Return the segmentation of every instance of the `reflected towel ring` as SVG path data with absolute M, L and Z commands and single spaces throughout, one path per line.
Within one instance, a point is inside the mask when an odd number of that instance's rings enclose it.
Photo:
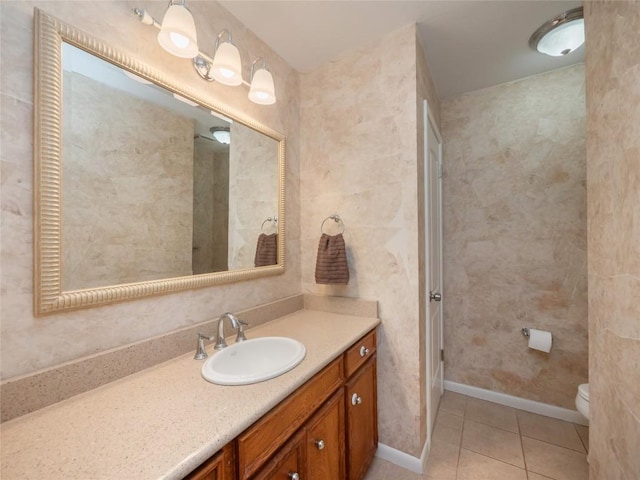
M 333 220 L 337 223 L 342 223 L 342 230 L 338 233 L 340 234 L 344 233 L 345 229 L 345 225 L 343 221 L 338 214 L 332 214 L 324 219 L 321 225 L 321 234 L 324 234 L 323 228 L 325 224 L 326 221 L 330 219 Z
M 269 222 L 273 222 L 274 226 L 277 226 L 278 219 L 277 216 L 273 216 L 275 217 L 269 217 L 265 219 L 262 223 L 261 227 L 261 231 L 262 233 L 265 223 Z

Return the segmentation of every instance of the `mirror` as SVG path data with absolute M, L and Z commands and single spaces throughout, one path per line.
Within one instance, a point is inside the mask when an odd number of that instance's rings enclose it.
M 36 9 L 35 16 L 36 35 L 35 136 L 34 140 L 36 225 L 35 230 L 35 314 L 39 315 L 284 273 L 284 136 L 237 113 L 233 113 L 164 78 L 162 74 Z

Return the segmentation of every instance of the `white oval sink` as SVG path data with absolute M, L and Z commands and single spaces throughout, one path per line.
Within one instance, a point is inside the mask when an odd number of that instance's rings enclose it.
M 298 341 L 287 337 L 261 337 L 234 344 L 214 354 L 206 360 L 202 367 L 202 375 L 206 380 L 216 384 L 225 385 L 243 385 L 261 382 L 281 375 L 294 368 L 304 359 L 306 352 L 304 345 Z

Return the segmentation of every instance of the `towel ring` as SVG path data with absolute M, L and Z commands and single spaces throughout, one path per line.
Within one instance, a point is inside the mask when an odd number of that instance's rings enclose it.
M 275 217 L 269 217 L 265 219 L 262 223 L 261 228 L 261 233 L 263 229 L 266 222 L 273 222 L 274 224 L 274 226 L 276 226 L 278 221 L 277 216 L 273 216 Z
M 342 223 L 342 230 L 338 233 L 340 234 L 344 233 L 345 229 L 345 225 L 343 221 L 338 214 L 332 214 L 324 219 L 321 225 L 321 234 L 324 234 L 323 228 L 327 220 L 333 220 L 337 223 Z

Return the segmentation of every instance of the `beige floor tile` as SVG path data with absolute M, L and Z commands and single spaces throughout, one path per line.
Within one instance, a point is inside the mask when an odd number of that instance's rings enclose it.
M 580 437 L 585 448 L 588 453 L 589 450 L 589 427 L 581 425 L 575 425 L 577 432 Z
M 460 456 L 457 480 L 527 480 L 527 475 L 525 470 L 467 450 L 461 449 Z
M 586 454 L 575 451 L 526 437 L 522 438 L 527 469 L 533 472 L 550 477 L 556 480 L 588 480 L 588 465 L 586 459 Z
M 423 476 L 402 468 L 392 463 L 374 456 L 372 464 L 367 473 L 364 480 L 423 480 Z
M 441 480 L 456 480 L 456 475 L 459 451 L 459 447 L 445 443 L 438 443 L 434 442 L 430 450 L 425 473 L 427 478 Z
M 440 402 L 439 411 L 445 411 L 456 415 L 463 416 L 464 414 L 466 402 L 468 397 L 460 394 L 448 391 L 445 391 L 442 397 Z
M 522 411 L 518 411 L 517 416 L 520 428 L 520 435 L 540 440 L 556 445 L 575 450 L 582 453 L 587 453 L 573 423 L 567 422 L 544 416 Z
M 454 445 L 459 446 L 461 440 L 463 424 L 463 417 L 441 410 L 438 414 L 435 424 L 432 439 L 433 443 L 438 443 L 442 442 Z
M 465 418 L 513 432 L 518 433 L 518 425 L 516 415 L 516 410 L 510 407 L 474 398 L 468 398 L 465 413 Z
M 462 447 L 463 448 L 524 469 L 525 467 L 524 458 L 519 435 L 502 429 L 483 424 L 467 419 L 465 419 L 463 432 Z

